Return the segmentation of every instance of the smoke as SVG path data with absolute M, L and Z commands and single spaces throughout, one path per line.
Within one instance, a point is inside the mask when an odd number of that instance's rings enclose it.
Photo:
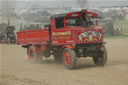
M 2 16 L 3 16 L 9 19 L 11 18 L 12 12 L 15 8 L 16 4 L 16 0 L 1 0 L 1 12 Z
M 77 0 L 77 5 L 81 8 L 88 8 L 89 6 L 88 0 Z
M 59 0 L 57 1 L 61 3 L 58 4 L 62 5 L 60 6 L 64 8 L 65 7 L 75 7 L 84 8 L 88 8 L 89 7 L 89 3 L 88 0 Z

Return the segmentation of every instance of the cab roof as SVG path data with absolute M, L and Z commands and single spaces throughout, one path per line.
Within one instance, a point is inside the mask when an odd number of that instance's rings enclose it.
M 66 16 L 66 13 L 62 13 L 64 14 L 58 14 L 51 16 L 51 18 L 55 18 L 64 17 Z
M 51 16 L 51 18 L 55 18 L 64 17 L 68 17 L 66 18 L 71 17 L 81 17 L 81 12 L 83 12 L 87 13 L 87 16 L 90 17 L 98 17 L 98 14 L 93 12 L 90 12 L 85 9 L 82 10 L 77 12 L 66 13 L 58 14 Z

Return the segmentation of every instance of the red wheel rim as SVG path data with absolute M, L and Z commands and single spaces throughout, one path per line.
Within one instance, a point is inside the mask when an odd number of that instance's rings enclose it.
M 31 49 L 29 52 L 29 58 L 31 62 L 33 58 L 33 51 Z
M 65 65 L 69 66 L 71 63 L 71 57 L 69 52 L 65 52 L 64 55 L 64 61 Z

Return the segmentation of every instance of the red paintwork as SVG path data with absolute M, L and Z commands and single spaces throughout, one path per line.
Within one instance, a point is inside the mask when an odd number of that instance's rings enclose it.
M 65 45 L 81 44 L 92 43 L 99 43 L 103 42 L 103 31 L 101 27 L 99 26 L 93 26 L 86 28 L 76 26 L 78 27 L 66 27 L 65 19 L 64 20 L 64 28 L 56 28 L 56 23 L 54 18 L 52 18 L 51 21 L 51 36 L 49 34 L 49 30 L 47 29 L 31 30 L 27 31 L 23 31 L 17 32 L 17 43 L 20 45 L 30 45 L 28 44 L 37 45 L 44 45 L 48 44 L 49 40 L 50 42 L 50 37 L 51 37 L 51 41 L 52 41 L 51 45 L 57 46 L 58 45 L 64 45 L 66 47 Z M 64 17 L 66 18 L 67 17 L 80 17 L 81 15 L 81 13 L 79 12 L 71 12 L 73 13 L 69 13 Z M 86 10 L 88 17 L 96 17 L 99 16 L 95 13 L 91 12 L 89 12 Z M 43 49 L 48 48 L 44 47 L 40 47 Z M 92 33 L 92 36 L 91 34 L 89 35 L 88 33 Z M 96 34 L 97 32 L 97 36 Z
M 90 27 L 86 29 L 81 27 L 68 27 L 64 29 L 55 29 L 54 32 L 65 32 L 70 31 L 71 33 L 71 35 L 66 36 L 60 35 L 62 36 L 52 36 L 52 44 L 55 45 L 61 45 L 74 44 L 89 43 L 96 43 L 103 42 L 103 37 L 102 35 L 101 37 L 99 40 L 97 36 L 96 39 L 98 40 L 92 41 L 88 41 L 80 42 L 78 39 L 78 37 L 80 33 L 87 32 L 87 33 L 91 31 L 94 32 L 98 32 L 102 33 L 100 34 L 103 35 L 102 32 L 103 34 L 102 29 L 102 28 L 98 26 L 93 26 L 95 27 Z M 59 38 L 64 38 L 62 37 L 66 37 L 66 39 L 61 39 Z
M 81 10 L 80 12 L 75 12 L 69 13 L 65 16 L 68 17 L 81 17 Z M 87 14 L 88 17 L 98 17 L 98 14 L 91 12 L 87 12 L 89 11 L 85 10 Z
M 61 54 L 64 48 L 74 49 L 75 47 L 71 45 L 66 45 L 62 46 L 59 52 L 59 56 L 61 56 Z
M 42 50 L 40 46 L 33 45 L 35 52 L 35 53 L 40 54 L 42 53 L 43 49 Z
M 74 49 L 76 47 L 69 45 L 65 45 L 61 48 L 63 49 L 64 48 Z
M 71 63 L 71 56 L 69 52 L 67 50 L 64 54 L 64 61 L 65 65 L 69 66 Z
M 49 38 L 49 33 L 48 29 L 42 29 L 38 30 L 34 30 L 26 31 L 17 32 L 17 41 L 19 45 L 23 45 L 36 44 L 48 44 Z
M 33 50 L 29 50 L 29 54 L 28 52 L 29 56 L 29 60 L 32 61 L 33 57 Z

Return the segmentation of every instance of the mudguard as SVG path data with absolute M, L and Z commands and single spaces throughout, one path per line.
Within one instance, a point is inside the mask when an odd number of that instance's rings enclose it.
M 75 46 L 69 45 L 66 45 L 62 46 L 59 52 L 60 57 L 64 48 L 75 49 Z

